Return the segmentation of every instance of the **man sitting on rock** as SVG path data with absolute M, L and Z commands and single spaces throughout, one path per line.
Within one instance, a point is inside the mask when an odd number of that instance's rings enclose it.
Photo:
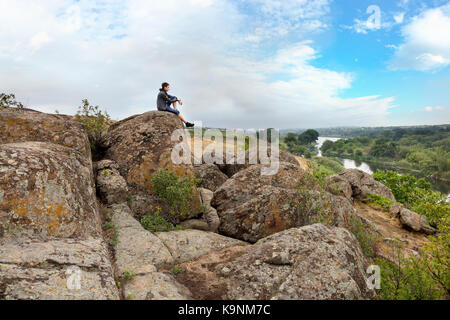
M 161 111 L 165 111 L 173 113 L 177 115 L 186 126 L 187 127 L 192 127 L 195 125 L 191 123 L 186 121 L 182 116 L 176 106 L 177 102 L 181 105 L 183 104 L 181 100 L 178 98 L 174 96 L 169 95 L 168 92 L 170 90 L 170 86 L 168 82 L 163 82 L 160 91 L 157 98 L 157 109 Z M 170 106 L 173 105 L 173 108 Z

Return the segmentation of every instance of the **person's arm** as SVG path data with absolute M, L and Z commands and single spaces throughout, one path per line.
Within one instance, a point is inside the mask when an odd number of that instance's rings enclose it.
M 179 99 L 175 96 L 167 95 L 168 99 L 169 97 L 170 102 L 175 102 L 181 100 Z

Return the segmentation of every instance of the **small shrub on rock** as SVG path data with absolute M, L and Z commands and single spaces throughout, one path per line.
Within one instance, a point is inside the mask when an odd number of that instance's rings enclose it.
M 175 226 L 171 223 L 166 221 L 163 217 L 160 216 L 161 209 L 156 210 L 153 214 L 147 215 L 141 218 L 141 225 L 147 230 L 151 232 L 166 232 L 176 230 L 181 230 L 181 226 Z
M 23 104 L 22 103 L 15 100 L 15 96 L 14 94 L 10 94 L 0 93 L 0 110 L 8 108 L 12 108 L 16 110 L 20 110 L 24 108 Z
M 180 178 L 174 173 L 166 169 L 160 169 L 152 178 L 152 184 L 154 193 L 158 196 L 159 199 L 170 206 L 171 214 L 175 214 L 181 216 L 186 216 L 188 212 L 188 205 L 194 198 L 194 188 L 198 183 L 199 180 L 188 176 Z
M 91 146 L 92 153 L 97 153 L 99 148 L 100 141 L 103 133 L 107 130 L 109 126 L 110 116 L 106 111 L 102 112 L 99 108 L 99 106 L 92 106 L 86 98 L 82 102 L 82 106 L 79 106 L 77 113 L 75 116 L 78 121 L 82 124 L 88 135 Z
M 381 195 L 369 193 L 367 198 L 368 199 L 364 201 L 370 204 L 381 207 L 383 211 L 389 211 L 390 206 L 394 204 L 394 201 L 393 201 L 382 196 Z
M 361 248 L 364 255 L 371 258 L 375 256 L 375 248 L 377 240 L 377 236 L 366 228 L 360 218 L 354 216 L 351 220 L 351 231 L 355 236 L 359 243 Z

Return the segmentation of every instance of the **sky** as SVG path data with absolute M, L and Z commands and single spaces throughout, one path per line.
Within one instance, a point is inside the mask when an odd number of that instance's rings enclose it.
M 343 126 L 376 126 L 442 124 L 450 123 L 450 0 L 283 0 L 171 0 L 157 1 L 135 0 L 124 1 L 44 0 L 0 0 L 0 92 L 12 93 L 29 108 L 51 113 L 75 114 L 83 98 L 107 111 L 114 120 L 156 109 L 156 97 L 162 81 L 170 82 L 171 94 L 183 99 L 182 113 L 188 121 L 201 121 L 203 126 L 226 128 L 316 128 Z

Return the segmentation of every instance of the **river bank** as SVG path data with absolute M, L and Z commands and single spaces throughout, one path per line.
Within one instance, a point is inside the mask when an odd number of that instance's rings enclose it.
M 401 166 L 401 163 L 397 162 L 393 162 L 372 160 L 365 160 L 344 158 L 337 154 L 330 155 L 340 160 L 343 164 L 346 169 L 358 169 L 367 173 L 372 174 L 378 170 L 392 170 L 397 171 L 403 174 L 409 174 L 413 175 L 417 177 L 425 177 L 432 185 L 433 189 L 440 192 L 444 194 L 450 194 L 450 182 L 448 181 L 437 179 L 433 179 L 429 177 L 424 176 L 422 172 L 419 170 L 414 169 L 410 167 Z M 318 151 L 318 156 L 321 157 L 323 156 L 320 149 L 325 141 L 331 141 L 336 142 L 342 138 L 330 137 L 319 137 L 317 141 L 316 147 Z

